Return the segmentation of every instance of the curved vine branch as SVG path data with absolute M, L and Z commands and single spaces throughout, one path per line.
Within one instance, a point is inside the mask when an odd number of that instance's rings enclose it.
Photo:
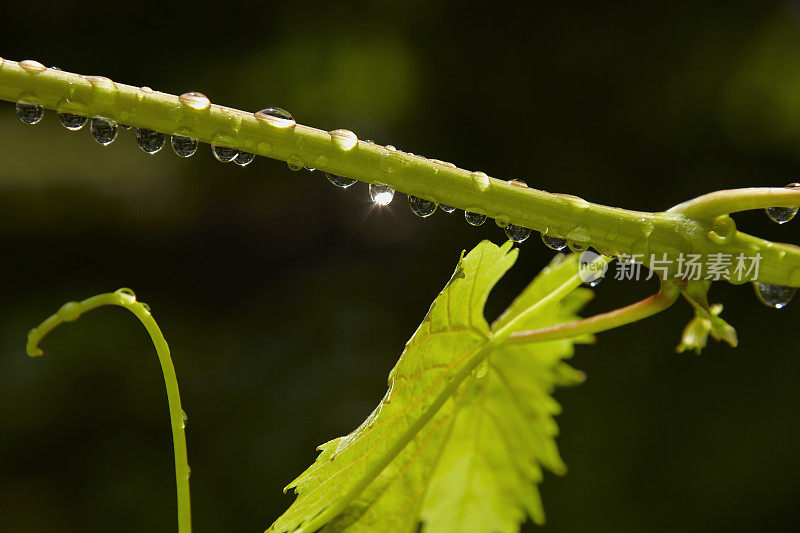
M 184 413 L 181 406 L 178 384 L 168 345 L 164 337 L 146 305 L 137 301 L 133 292 L 128 289 L 120 289 L 114 292 L 98 295 L 79 302 L 70 302 L 65 304 L 54 314 L 29 332 L 26 350 L 30 357 L 43 356 L 43 351 L 38 347 L 41 340 L 51 331 L 62 323 L 75 321 L 84 313 L 98 307 L 109 305 L 123 307 L 135 315 L 144 326 L 149 334 L 155 347 L 164 378 L 168 401 L 173 442 L 177 491 L 178 517 L 178 533 L 191 533 L 191 516 L 189 486 L 189 470 L 184 429 L 185 425 Z
M 800 189 L 757 188 L 715 192 L 659 213 L 631 211 L 592 203 L 575 196 L 550 193 L 489 177 L 483 172 L 463 170 L 450 163 L 429 159 L 358 139 L 347 129 L 328 132 L 279 119 L 213 104 L 193 93 L 178 96 L 118 83 L 99 76 L 84 76 L 45 67 L 37 62 L 0 60 L 0 100 L 35 102 L 51 110 L 91 117 L 104 117 L 125 124 L 169 134 L 175 134 L 288 162 L 292 170 L 308 167 L 370 183 L 382 183 L 407 194 L 456 207 L 565 239 L 582 247 L 591 246 L 608 255 L 640 255 L 648 267 L 653 257 L 670 259 L 674 266 L 679 254 L 698 254 L 705 263 L 714 254 L 761 256 L 759 273 L 748 273 L 733 283 L 754 281 L 800 288 L 800 247 L 776 243 L 738 232 L 728 213 L 767 206 L 800 207 Z

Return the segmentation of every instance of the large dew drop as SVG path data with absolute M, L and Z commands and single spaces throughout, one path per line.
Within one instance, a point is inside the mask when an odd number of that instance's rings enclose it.
M 92 136 L 96 141 L 104 146 L 111 144 L 116 139 L 118 131 L 118 126 L 116 122 L 105 118 L 96 117 L 91 120 L 90 127 L 90 131 Z
M 512 224 L 508 224 L 504 229 L 507 237 L 511 240 L 515 242 L 520 243 L 524 242 L 529 237 L 531 233 L 530 229 Z
M 80 115 L 68 113 L 58 113 L 59 120 L 63 126 L 67 129 L 71 131 L 75 131 L 79 130 L 88 122 L 88 118 Z
M 486 222 L 487 217 L 486 215 L 474 212 L 465 211 L 465 219 L 467 223 L 473 226 L 479 226 Z
M 342 176 L 325 172 L 324 174 L 329 182 L 335 186 L 345 189 L 355 184 L 357 180 Z
M 255 158 L 255 154 L 248 152 L 244 152 L 240 151 L 232 161 L 239 166 L 244 167 L 250 164 Z
M 786 207 L 768 207 L 766 212 L 770 219 L 779 224 L 783 224 L 792 220 L 798 212 L 798 208 Z M 786 188 L 796 188 L 800 187 L 800 183 L 791 183 L 786 186 Z
M 210 100 L 204 94 L 197 92 L 188 92 L 183 94 L 179 97 L 180 103 L 184 106 L 197 111 L 202 111 L 210 107 Z
M 345 151 L 351 150 L 358 145 L 358 138 L 352 131 L 344 129 L 339 129 L 330 132 L 331 138 L 334 145 L 339 149 Z
M 543 243 L 549 248 L 556 251 L 561 251 L 568 247 L 567 240 L 557 237 L 550 236 L 543 233 L 541 236 Z
M 22 122 L 30 125 L 34 125 L 38 123 L 42 120 L 44 109 L 42 105 L 23 101 L 16 102 L 16 111 L 19 118 Z
M 177 135 L 171 135 L 171 145 L 174 153 L 179 156 L 184 158 L 192 156 L 196 153 L 199 144 L 197 140 L 189 137 Z
M 23 60 L 19 62 L 19 66 L 29 73 L 36 74 L 43 72 L 46 68 L 43 64 L 35 60 Z
M 431 216 L 436 210 L 437 205 L 436 202 L 409 195 L 408 198 L 409 206 L 412 212 L 416 215 L 423 218 Z
M 238 150 L 234 148 L 212 145 L 211 148 L 214 156 L 218 161 L 223 162 L 229 162 L 233 160 L 238 154 Z
M 137 144 L 142 150 L 151 155 L 156 153 L 162 149 L 166 140 L 165 134 L 148 129 L 141 128 L 137 128 L 136 135 Z
M 758 282 L 753 283 L 756 294 L 761 302 L 770 307 L 778 309 L 783 308 L 793 297 L 797 290 L 795 287 L 782 286 Z
M 283 109 L 275 107 L 270 107 L 260 110 L 254 114 L 255 118 L 261 122 L 263 122 L 275 127 L 284 128 L 295 126 L 296 123 L 292 115 L 287 111 Z
M 375 183 L 369 185 L 369 193 L 372 200 L 377 205 L 385 206 L 392 202 L 395 190 L 387 185 L 381 184 L 373 184 Z

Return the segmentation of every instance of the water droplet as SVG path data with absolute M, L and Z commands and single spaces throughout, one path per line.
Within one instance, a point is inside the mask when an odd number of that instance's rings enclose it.
M 22 122 L 30 125 L 34 125 L 40 122 L 43 117 L 44 109 L 42 105 L 22 100 L 16 103 L 16 111 L 19 118 Z
M 527 184 L 524 181 L 516 179 L 513 179 L 508 181 L 510 185 L 522 188 L 527 188 Z
M 187 413 L 183 410 L 181 410 L 182 421 L 181 422 L 181 428 L 183 428 L 185 429 L 188 423 L 188 418 Z
M 114 292 L 120 296 L 129 303 L 132 303 L 136 301 L 136 295 L 132 289 L 128 288 L 121 288 Z
M 766 212 L 770 219 L 779 224 L 783 224 L 792 220 L 798 212 L 798 208 L 786 207 L 771 207 L 766 209 Z M 800 183 L 791 183 L 786 186 L 786 188 L 796 188 L 800 187 Z
M 454 212 L 456 208 L 448 205 L 442 204 L 440 204 L 439 207 L 442 211 L 449 214 Z
M 411 211 L 416 215 L 423 218 L 431 216 L 436 210 L 437 205 L 436 202 L 409 195 L 408 200 Z
M 574 252 L 579 253 L 586 250 L 588 246 L 585 244 L 572 241 L 568 241 L 567 244 L 570 250 Z
M 91 83 L 95 103 L 101 106 L 112 106 L 116 101 L 118 94 L 118 90 L 115 83 L 108 78 L 101 76 L 85 76 L 84 79 Z
M 469 211 L 465 211 L 465 219 L 467 223 L 473 226 L 480 226 L 486 221 L 487 217 L 486 215 L 474 212 Z
M 527 228 L 520 226 L 512 224 L 508 224 L 504 229 L 506 236 L 511 240 L 515 242 L 520 243 L 524 242 L 531 235 L 531 230 Z
M 356 183 L 357 180 L 338 175 L 325 172 L 325 176 L 330 183 L 338 187 L 346 189 Z
M 119 128 L 125 130 L 129 130 L 133 127 L 131 125 L 123 124 L 118 124 Z
M 354 148 L 358 142 L 358 138 L 352 131 L 344 129 L 339 129 L 330 132 L 331 138 L 334 145 L 341 150 L 348 151 Z
M 79 130 L 88 122 L 88 118 L 80 115 L 68 113 L 58 113 L 58 117 L 62 125 L 67 129 L 71 131 L 75 131 Z
M 151 310 L 150 305 L 144 302 L 139 302 L 143 309 L 149 314 L 151 314 Z
M 244 152 L 240 151 L 233 160 L 234 163 L 242 167 L 244 167 L 251 163 L 255 158 L 255 154 L 248 152 Z
M 490 367 L 489 363 L 488 358 L 484 358 L 476 367 L 472 369 L 472 374 L 475 378 L 480 379 L 487 375 Z
M 304 162 L 299 156 L 295 155 L 291 155 L 287 160 L 287 165 L 289 169 L 296 172 L 302 170 L 304 167 Z
M 182 105 L 194 110 L 201 111 L 208 109 L 211 104 L 207 96 L 199 92 L 188 92 L 180 95 L 179 100 Z
M 565 249 L 568 245 L 566 240 L 558 237 L 553 237 L 542 233 L 541 237 L 544 244 L 549 248 L 556 251 L 561 251 Z
M 260 121 L 275 127 L 284 128 L 293 127 L 296 123 L 293 117 L 288 111 L 275 107 L 270 107 L 260 110 L 254 114 L 255 118 Z
M 19 66 L 28 72 L 36 74 L 42 72 L 47 69 L 43 64 L 37 61 L 33 60 L 24 60 L 19 62 Z
M 141 149 L 149 154 L 154 154 L 161 150 L 165 144 L 166 138 L 165 134 L 148 129 L 141 128 L 137 128 L 136 135 L 137 144 Z
M 222 162 L 229 162 L 233 160 L 238 154 L 238 149 L 223 146 L 211 145 L 213 156 L 219 161 Z
M 91 119 L 90 130 L 92 137 L 98 142 L 104 146 L 108 145 L 116 139 L 118 131 L 118 127 L 116 122 L 104 118 L 96 117 Z
M 793 297 L 797 290 L 795 287 L 782 286 L 758 282 L 753 283 L 756 294 L 761 302 L 770 307 L 779 309 L 785 306 Z
M 475 171 L 470 173 L 470 177 L 473 182 L 478 186 L 479 190 L 483 191 L 487 189 L 490 185 L 490 180 L 489 176 L 485 173 L 481 171 Z
M 395 190 L 385 184 L 369 184 L 369 193 L 372 200 L 377 205 L 385 206 L 392 202 Z
M 197 140 L 186 136 L 176 135 L 171 135 L 171 145 L 174 153 L 181 157 L 190 157 L 196 153 L 199 144 Z

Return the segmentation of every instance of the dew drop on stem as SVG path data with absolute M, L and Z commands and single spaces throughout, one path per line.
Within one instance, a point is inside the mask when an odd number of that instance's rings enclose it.
M 196 111 L 202 111 L 210 107 L 210 101 L 206 95 L 198 92 L 188 92 L 181 95 L 179 98 L 180 103 L 184 106 Z
M 556 251 L 561 251 L 568 247 L 567 240 L 557 237 L 550 236 L 543 233 L 541 236 L 543 243 L 549 248 Z
M 44 109 L 42 105 L 21 100 L 16 103 L 16 112 L 20 120 L 25 124 L 34 125 L 38 123 L 43 119 Z
M 757 296 L 761 302 L 768 306 L 776 309 L 780 309 L 787 305 L 794 296 L 797 290 L 795 287 L 783 286 L 758 282 L 754 282 L 753 286 Z
M 43 64 L 35 60 L 23 60 L 19 62 L 19 66 L 27 72 L 34 74 L 42 73 L 46 68 Z
M 408 201 L 410 209 L 415 215 L 424 218 L 431 216 L 436 210 L 437 205 L 436 202 L 413 196 L 409 195 L 408 197 Z
M 211 147 L 213 155 L 218 161 L 223 162 L 229 162 L 233 160 L 238 154 L 238 149 L 228 147 L 212 145 Z
M 177 155 L 184 158 L 192 156 L 196 153 L 199 144 L 197 140 L 186 136 L 176 135 L 171 135 L 171 144 L 173 152 Z
M 325 172 L 325 176 L 330 183 L 337 187 L 345 189 L 355 184 L 357 180 L 342 176 Z
M 783 224 L 792 220 L 798 212 L 798 208 L 788 207 L 770 207 L 766 208 L 766 212 L 771 220 L 779 224 Z M 786 188 L 796 188 L 800 187 L 800 183 L 791 183 L 786 186 Z
M 156 153 L 162 149 L 165 143 L 166 138 L 165 134 L 148 129 L 141 128 L 137 128 L 136 135 L 137 144 L 142 150 L 151 155 Z
M 439 208 L 444 212 L 450 214 L 454 212 L 456 208 L 448 205 L 443 204 L 439 204 Z
M 479 226 L 485 223 L 487 216 L 483 214 L 469 211 L 465 211 L 464 216 L 465 214 L 465 219 L 467 223 L 473 226 Z
M 255 158 L 255 154 L 248 152 L 244 152 L 240 151 L 232 161 L 239 166 L 244 167 L 250 164 Z
M 511 240 L 518 243 L 521 243 L 528 239 L 531 233 L 530 229 L 520 226 L 512 224 L 508 224 L 504 229 L 506 236 Z
M 116 122 L 105 118 L 96 117 L 91 120 L 90 127 L 90 132 L 92 136 L 96 141 L 104 146 L 111 144 L 116 139 L 118 132 L 118 126 Z
M 88 118 L 84 116 L 79 115 L 70 113 L 58 113 L 58 117 L 61 124 L 67 129 L 71 131 L 77 131 L 81 129 L 88 122 Z
M 261 122 L 280 128 L 286 128 L 295 126 L 296 122 L 291 113 L 283 109 L 275 107 L 269 107 L 259 111 L 254 114 L 255 118 Z
M 370 197 L 375 204 L 385 206 L 392 202 L 395 190 L 387 185 L 381 184 L 373 184 L 375 183 L 369 185 L 369 191 Z
M 330 132 L 332 143 L 333 141 L 334 146 L 343 151 L 349 151 L 358 145 L 358 138 L 352 131 L 344 129 L 339 129 Z

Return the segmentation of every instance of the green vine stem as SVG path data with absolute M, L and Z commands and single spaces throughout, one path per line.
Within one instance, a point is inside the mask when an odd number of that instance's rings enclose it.
M 597 333 L 632 323 L 654 315 L 668 308 L 677 301 L 681 293 L 682 288 L 680 284 L 674 280 L 666 280 L 661 282 L 660 290 L 656 294 L 627 306 L 570 323 L 529 331 L 521 331 L 512 333 L 509 337 L 508 344 L 515 344 L 550 341 L 577 337 L 577 336 Z
M 189 93 L 179 96 L 118 83 L 100 76 L 84 76 L 50 68 L 31 60 L 18 62 L 0 59 L 0 99 L 38 104 L 58 112 L 105 118 L 129 125 L 192 138 L 215 145 L 228 147 L 287 162 L 294 171 L 307 167 L 371 183 L 382 183 L 404 193 L 495 218 L 500 224 L 511 223 L 565 239 L 580 247 L 590 246 L 610 256 L 641 255 L 646 267 L 654 257 L 669 259 L 674 268 L 679 254 L 699 254 L 704 264 L 712 253 L 761 257 L 758 275 L 749 272 L 731 283 L 755 281 L 800 288 L 800 247 L 772 242 L 738 232 L 728 213 L 772 206 L 800 208 L 800 189 L 758 188 L 722 191 L 694 199 L 662 213 L 640 212 L 599 205 L 571 195 L 556 194 L 489 177 L 483 172 L 459 169 L 455 165 L 406 153 L 392 147 L 359 140 L 350 130 L 323 131 L 289 121 L 212 104 Z
M 79 302 L 68 302 L 38 326 L 29 332 L 26 350 L 28 355 L 32 357 L 43 356 L 43 351 L 38 347 L 41 340 L 51 331 L 62 323 L 76 321 L 83 313 L 99 307 L 109 305 L 123 307 L 135 315 L 144 326 L 149 334 L 155 347 L 164 378 L 169 408 L 174 450 L 178 512 L 178 533 L 191 533 L 191 517 L 189 483 L 189 468 L 186 448 L 184 411 L 182 410 L 176 374 L 170 355 L 168 344 L 146 305 L 137 301 L 133 292 L 128 289 L 120 289 L 114 292 L 98 295 Z

